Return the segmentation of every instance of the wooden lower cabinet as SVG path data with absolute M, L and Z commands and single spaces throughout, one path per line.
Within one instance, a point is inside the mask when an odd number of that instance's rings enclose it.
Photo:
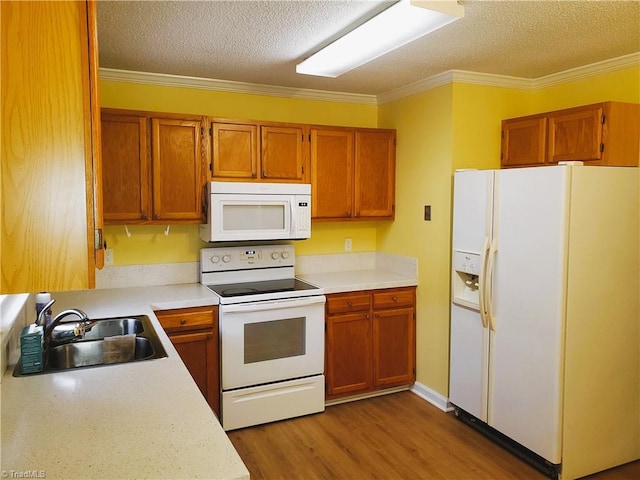
M 215 414 L 219 416 L 220 408 L 219 387 L 218 308 L 211 306 L 159 311 L 155 313 L 188 370 Z
M 327 295 L 326 314 L 326 337 L 325 341 L 326 355 L 326 398 L 329 400 L 346 396 L 359 395 L 388 388 L 412 384 L 415 380 L 415 286 L 403 288 L 344 293 Z

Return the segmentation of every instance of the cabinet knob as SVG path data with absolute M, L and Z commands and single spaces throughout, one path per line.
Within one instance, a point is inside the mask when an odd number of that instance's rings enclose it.
M 353 305 L 351 301 L 348 301 L 347 304 L 349 308 L 350 306 L 350 309 Z
M 183 318 L 183 319 L 180 320 L 180 324 L 183 325 L 185 325 L 187 322 L 187 320 Z
M 396 302 L 398 301 L 397 296 L 393 296 L 392 299 L 395 303 Z
M 147 220 L 147 216 L 144 212 L 141 216 L 141 219 L 146 220 Z

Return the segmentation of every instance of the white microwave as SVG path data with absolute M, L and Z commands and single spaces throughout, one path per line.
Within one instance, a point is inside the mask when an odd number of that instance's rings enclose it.
M 311 186 L 307 184 L 219 182 L 207 183 L 206 199 L 207 223 L 200 225 L 200 238 L 207 242 L 302 239 L 311 238 Z

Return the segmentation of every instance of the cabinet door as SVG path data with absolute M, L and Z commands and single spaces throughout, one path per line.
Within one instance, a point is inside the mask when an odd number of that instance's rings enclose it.
M 413 308 L 400 308 L 387 310 L 373 311 L 373 350 L 375 386 L 388 386 L 412 384 L 415 380 L 415 321 Z
M 271 181 L 295 181 L 302 182 L 305 177 L 304 167 L 303 142 L 303 138 L 304 132 L 302 127 L 263 126 L 261 128 L 261 172 L 260 176 L 264 179 Z
M 541 165 L 545 163 L 546 155 L 547 121 L 546 117 L 535 117 L 537 118 L 516 119 L 504 120 L 502 123 L 502 142 L 501 163 L 502 167 L 527 166 Z
M 395 190 L 395 131 L 366 131 L 356 131 L 355 138 L 355 217 L 364 217 L 393 218 L 394 214 Z
M 161 118 L 152 118 L 153 200 L 153 220 L 174 220 L 191 221 L 188 223 L 199 223 L 202 219 L 202 190 L 204 186 L 204 178 L 202 174 L 203 153 L 201 147 L 201 136 L 203 132 L 203 120 L 196 120 Z
M 170 339 L 203 395 L 215 413 L 219 416 L 219 386 L 218 371 L 217 338 L 216 331 L 210 331 L 182 334 L 174 334 L 170 335 Z
M 312 212 L 312 218 L 348 218 L 352 216 L 353 209 L 354 157 L 354 132 L 349 130 L 337 130 L 313 128 L 311 132 L 311 154 Z
M 370 389 L 372 385 L 372 369 L 371 324 L 369 312 L 350 314 L 327 317 L 327 327 L 326 378 L 328 395 L 336 395 Z
M 215 121 L 212 125 L 212 178 L 253 179 L 258 177 L 258 145 L 257 126 L 245 124 L 217 123 Z
M 549 146 L 548 159 L 549 163 L 557 163 L 561 161 L 599 161 L 602 157 L 601 145 L 603 146 L 602 129 L 603 109 L 601 105 L 593 105 L 550 114 L 548 128 Z
M 93 287 L 95 276 L 94 256 L 93 179 L 93 159 L 91 153 L 91 133 L 98 126 L 90 124 L 93 114 L 86 107 L 99 108 L 88 99 L 91 91 L 89 65 L 93 64 L 87 27 L 95 22 L 95 10 L 87 8 L 87 2 L 2 2 L 1 6 L 1 81 L 2 86 L 0 150 L 0 178 L 3 204 L 0 221 L 0 240 L 2 255 L 0 262 L 0 293 L 10 293 L 84 289 Z
M 103 203 L 104 219 L 106 223 L 128 222 L 148 219 L 150 215 L 151 202 L 150 197 L 150 176 L 148 138 L 148 121 L 146 117 L 103 112 L 101 116 L 103 173 Z

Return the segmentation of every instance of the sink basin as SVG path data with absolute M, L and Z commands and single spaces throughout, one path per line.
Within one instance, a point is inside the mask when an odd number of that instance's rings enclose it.
M 41 372 L 29 374 L 22 374 L 19 361 L 14 370 L 13 376 L 25 376 L 88 367 L 94 367 L 141 361 L 167 357 L 166 352 L 149 318 L 145 315 L 114 318 L 95 319 L 96 323 L 85 335 L 83 339 L 60 345 L 49 347 L 44 353 L 44 368 Z M 133 357 L 129 356 L 124 362 L 110 361 L 105 361 L 105 357 L 112 358 L 120 356 L 118 350 L 117 342 L 111 344 L 110 354 L 105 355 L 105 338 L 135 334 L 135 348 Z
M 86 333 L 84 339 L 80 341 L 94 340 L 112 336 L 130 334 L 140 334 L 144 332 L 143 321 L 138 317 L 126 317 L 124 318 L 106 319 L 100 320 Z
M 54 347 L 49 350 L 48 358 L 46 362 L 47 366 L 53 369 L 66 369 L 98 365 L 104 364 L 104 340 L 95 340 L 93 341 L 84 341 L 66 344 Z M 143 337 L 135 337 L 135 347 L 134 360 L 143 360 L 155 357 L 155 352 L 153 347 L 148 339 Z

